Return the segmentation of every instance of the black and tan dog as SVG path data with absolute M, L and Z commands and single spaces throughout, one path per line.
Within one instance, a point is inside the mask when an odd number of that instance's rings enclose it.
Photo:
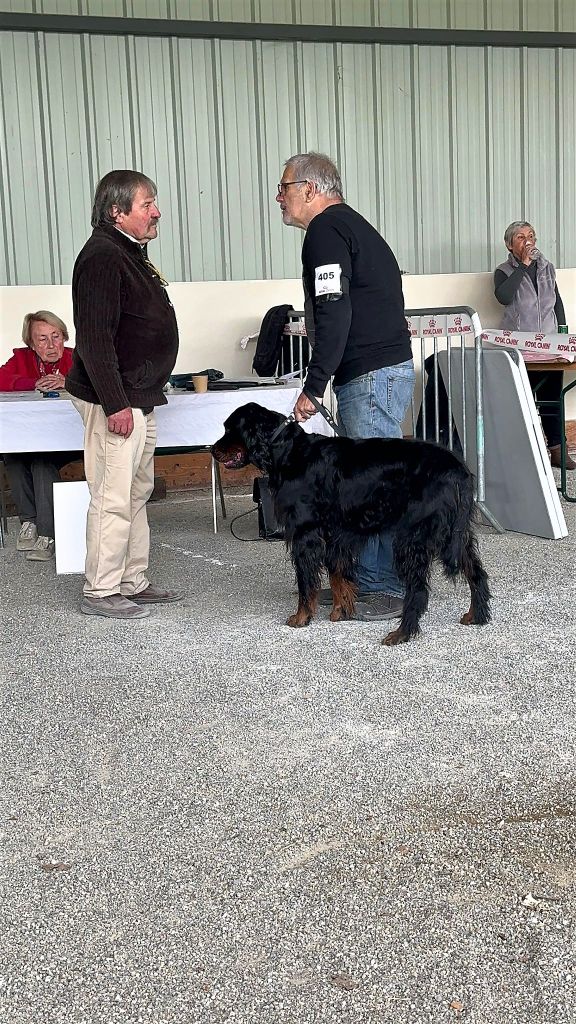
M 268 475 L 277 519 L 282 526 L 296 572 L 299 598 L 298 611 L 287 620 L 291 627 L 307 626 L 316 613 L 323 566 L 328 570 L 333 597 L 332 622 L 347 618 L 354 613 L 356 590 L 353 582 L 355 562 L 368 537 L 393 527 L 394 565 L 406 591 L 400 625 L 382 641 L 389 646 L 407 641 L 419 632 L 419 622 L 428 605 L 430 569 L 434 558 L 440 561 L 447 577 L 465 576 L 471 591 L 471 607 L 460 620 L 462 624 L 486 624 L 490 619 L 490 595 L 487 576 L 481 562 L 472 525 L 474 508 L 473 477 L 460 458 L 446 449 L 425 441 L 388 439 L 357 440 L 308 434 L 293 422 L 277 432 L 285 417 L 251 402 L 235 411 L 225 422 L 225 434 L 212 448 L 213 455 L 224 467 L 235 470 L 250 463 Z

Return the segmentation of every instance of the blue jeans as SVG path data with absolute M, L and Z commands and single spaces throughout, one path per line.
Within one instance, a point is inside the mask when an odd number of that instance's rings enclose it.
M 346 436 L 356 438 L 387 437 L 402 438 L 402 422 L 410 404 L 414 388 L 415 378 L 413 359 L 403 363 L 369 372 L 335 389 L 338 405 L 338 420 Z M 361 592 L 383 592 L 389 595 L 403 597 L 404 589 L 394 569 L 393 562 L 393 531 L 387 531 L 369 539 L 359 558 L 357 568 L 357 584 Z

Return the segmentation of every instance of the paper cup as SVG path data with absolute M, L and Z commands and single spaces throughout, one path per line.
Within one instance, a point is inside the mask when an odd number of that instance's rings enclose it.
M 192 380 L 194 387 L 195 393 L 203 393 L 207 392 L 208 388 L 208 374 L 201 374 L 199 375 L 192 375 Z

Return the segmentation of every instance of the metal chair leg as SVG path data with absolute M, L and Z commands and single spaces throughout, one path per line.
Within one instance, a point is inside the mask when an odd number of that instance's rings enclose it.
M 6 494 L 4 470 L 4 465 L 0 457 L 0 547 L 5 547 L 5 535 L 8 531 L 6 500 Z
M 215 470 L 216 463 L 213 457 L 211 460 L 211 486 L 212 500 L 213 522 L 213 531 L 216 535 L 218 529 L 217 522 L 216 484 L 216 468 Z
M 216 491 L 218 487 L 222 514 L 224 520 L 226 517 L 226 511 L 219 464 L 212 456 L 211 461 L 211 483 L 212 497 L 213 519 L 213 525 L 214 533 L 217 533 L 218 528 L 217 523 L 217 495 Z
M 220 465 L 217 461 L 213 460 L 215 463 L 216 476 L 219 492 L 222 516 L 225 520 L 227 518 L 221 477 Z

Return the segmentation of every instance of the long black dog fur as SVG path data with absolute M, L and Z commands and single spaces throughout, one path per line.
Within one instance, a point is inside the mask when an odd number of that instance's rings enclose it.
M 295 568 L 299 595 L 298 610 L 287 621 L 293 627 L 308 625 L 316 612 L 323 567 L 328 571 L 334 600 L 330 617 L 334 622 L 352 616 L 356 597 L 354 565 L 368 537 L 393 528 L 394 566 L 406 590 L 400 625 L 381 642 L 391 646 L 406 641 L 420 633 L 420 620 L 428 606 L 430 569 L 435 558 L 441 562 L 446 577 L 464 576 L 470 586 L 471 606 L 461 619 L 461 624 L 484 624 L 490 621 L 490 594 L 487 575 L 480 559 L 472 521 L 474 513 L 474 479 L 462 460 L 449 450 L 429 442 L 406 439 L 354 439 L 307 434 L 296 422 L 287 424 L 272 443 L 271 437 L 286 417 L 251 402 L 234 411 L 226 421 L 224 436 L 212 447 L 213 456 L 228 469 L 240 468 L 250 463 L 268 476 L 277 519 L 284 529 L 286 542 Z

